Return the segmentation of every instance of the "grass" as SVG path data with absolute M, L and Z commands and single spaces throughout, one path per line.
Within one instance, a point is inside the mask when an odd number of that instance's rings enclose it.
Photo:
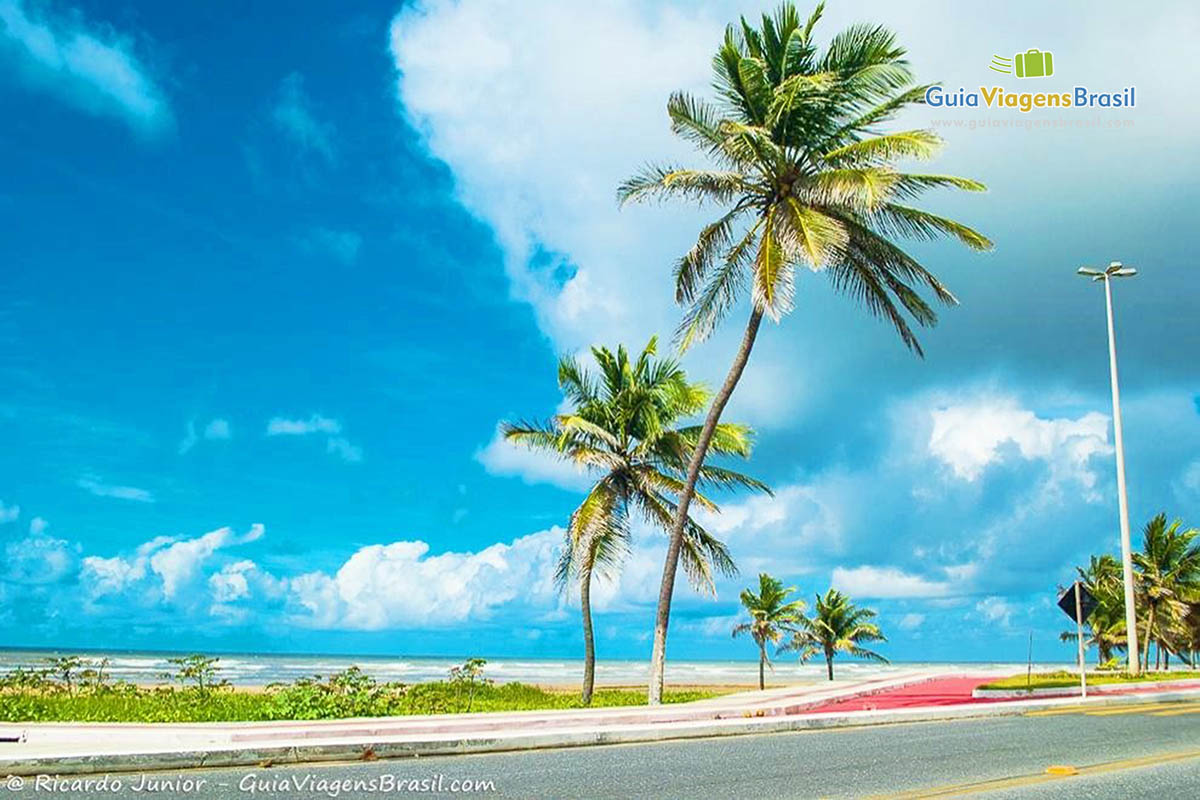
M 365 716 L 405 716 L 473 711 L 508 711 L 581 708 L 577 692 L 548 690 L 519 683 L 477 686 L 473 694 L 446 681 L 397 688 L 377 687 L 367 692 L 333 693 L 292 686 L 270 691 L 249 691 L 226 688 L 203 691 L 192 688 L 142 688 L 115 686 L 110 689 L 73 692 L 34 690 L 8 690 L 0 693 L 0 722 L 50 721 L 127 722 L 203 722 L 332 719 Z M 599 689 L 592 700 L 594 708 L 646 704 L 645 689 Z M 720 692 L 704 690 L 677 690 L 665 692 L 664 702 L 677 703 L 714 697 Z
M 1033 674 L 1031 681 L 1024 675 L 1014 676 L 982 685 L 981 689 L 1013 690 L 1073 687 L 1079 685 L 1079 676 L 1077 672 L 1058 671 L 1054 672 Z M 1164 672 L 1149 672 L 1134 676 L 1127 673 L 1089 672 L 1086 681 L 1091 685 L 1168 681 L 1190 679 L 1200 679 L 1200 671 L 1168 671 Z

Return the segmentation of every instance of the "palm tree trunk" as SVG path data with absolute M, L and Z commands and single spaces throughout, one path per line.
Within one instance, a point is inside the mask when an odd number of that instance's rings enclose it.
M 765 645 L 760 644 L 759 680 L 759 690 L 765 690 L 765 671 L 764 673 L 766 658 Z
M 670 532 L 657 609 L 648 694 L 648 702 L 652 705 L 660 704 L 662 699 L 666 641 L 672 599 L 684 531 L 700 470 L 721 415 L 741 377 L 753 347 L 762 319 L 762 311 L 755 307 L 750 317 L 740 347 L 721 388 L 714 398 L 690 461 L 684 490 L 678 499 L 678 504 Z
M 591 563 L 583 567 L 580 578 L 581 586 L 580 590 L 583 631 L 585 650 L 585 659 L 581 701 L 584 706 L 589 706 L 592 701 L 594 686 L 595 653 L 592 620 L 590 606 L 590 595 Z
M 830 653 L 826 653 L 827 671 L 828 676 L 828 680 L 832 681 L 834 680 L 833 665 L 833 655 Z
M 1145 640 L 1143 648 L 1143 670 L 1149 670 L 1149 653 L 1151 641 L 1151 633 L 1152 632 L 1155 613 L 1154 605 L 1149 606 L 1146 625 Z

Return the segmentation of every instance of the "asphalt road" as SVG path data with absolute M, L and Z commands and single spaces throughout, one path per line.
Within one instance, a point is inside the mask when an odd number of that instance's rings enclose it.
M 220 798 L 271 797 L 371 797 L 388 796 L 457 797 L 452 792 L 388 790 L 388 775 L 402 781 L 425 779 L 448 790 L 456 780 L 494 782 L 494 790 L 477 794 L 507 798 L 831 798 L 856 797 L 1117 798 L 1200 799 L 1200 703 L 1127 707 L 1088 713 L 1044 713 L 1010 717 L 656 743 L 363 763 L 159 773 L 145 779 L 204 781 L 199 787 L 160 784 L 157 791 L 135 791 L 141 777 L 126 775 L 119 795 Z M 384 791 L 364 791 L 337 785 L 344 781 L 380 781 Z M 1060 777 L 1045 773 L 1052 764 L 1075 767 L 1079 774 Z M 96 793 L 68 792 L 54 791 L 58 797 L 94 797 Z M 36 794 L 32 777 L 20 793 Z

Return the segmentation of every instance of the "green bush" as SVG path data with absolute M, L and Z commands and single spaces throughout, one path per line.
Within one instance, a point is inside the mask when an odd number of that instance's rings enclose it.
M 483 659 L 473 659 L 451 670 L 448 680 L 416 684 L 380 683 L 355 666 L 324 679 L 319 675 L 301 678 L 289 684 L 274 684 L 261 691 L 238 691 L 219 678 L 219 660 L 196 656 L 172 660 L 178 670 L 168 676 L 176 685 L 143 688 L 123 681 L 110 682 L 104 674 L 104 666 L 76 659 L 70 663 L 56 662 L 41 670 L 18 669 L 0 676 L 0 722 L 53 721 L 122 722 L 190 722 L 307 720 L 459 713 L 469 711 L 501 711 L 581 708 L 578 693 L 551 691 L 520 683 L 495 684 L 482 676 Z M 598 689 L 592 706 L 644 705 L 646 693 L 639 689 Z M 667 691 L 664 702 L 685 702 L 714 696 L 714 691 Z

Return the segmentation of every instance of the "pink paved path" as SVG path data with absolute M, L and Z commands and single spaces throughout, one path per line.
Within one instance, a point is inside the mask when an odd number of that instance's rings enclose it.
M 976 699 L 971 696 L 976 686 L 997 679 L 996 675 L 940 678 L 871 695 L 832 702 L 807 710 L 806 713 L 819 713 L 837 711 L 850 711 L 955 705 L 970 703 L 998 702 L 994 699 Z

